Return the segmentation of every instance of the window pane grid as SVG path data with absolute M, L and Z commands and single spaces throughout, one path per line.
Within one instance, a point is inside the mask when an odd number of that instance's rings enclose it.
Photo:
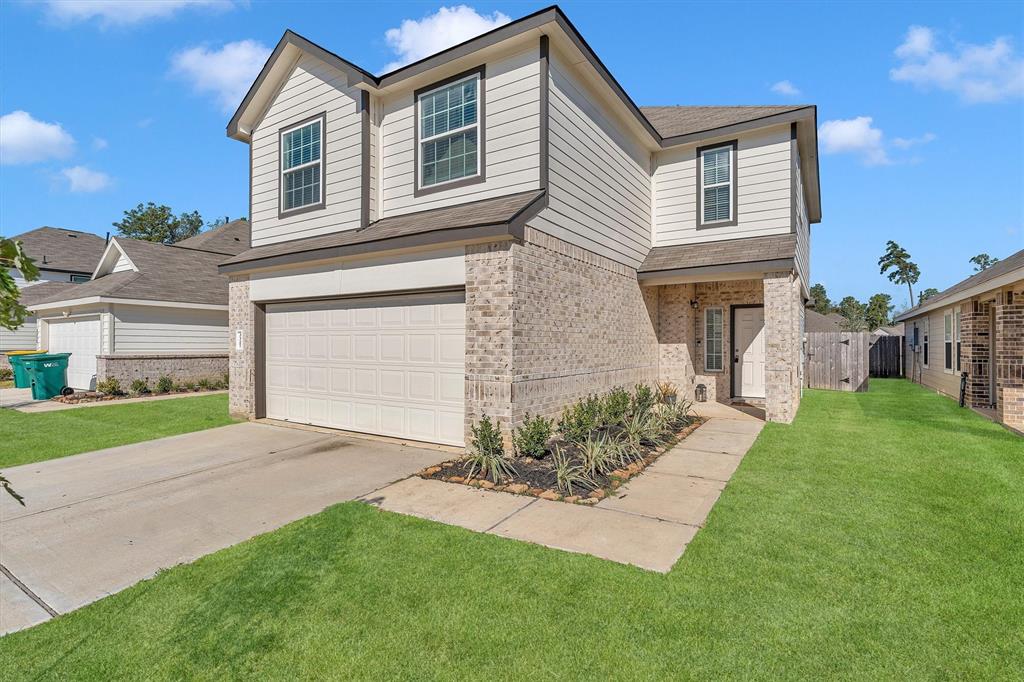
M 474 77 L 421 96 L 420 101 L 420 186 L 427 186 L 443 183 L 478 174 L 478 79 Z
M 321 203 L 322 121 L 317 120 L 282 134 L 282 210 L 286 211 Z
M 710 308 L 705 310 L 705 369 L 710 370 L 723 370 L 723 310 L 718 308 Z
M 293 171 L 286 172 L 284 178 L 284 211 L 308 205 L 320 203 L 320 165 L 313 165 Z
M 731 169 L 732 151 L 731 146 L 707 151 L 701 153 L 702 215 L 703 222 L 712 222 L 729 220 L 731 216 L 731 202 L 732 174 Z

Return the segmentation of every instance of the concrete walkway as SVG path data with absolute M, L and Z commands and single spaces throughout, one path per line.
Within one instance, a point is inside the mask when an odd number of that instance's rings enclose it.
M 164 568 L 184 563 L 379 488 L 443 459 L 443 452 L 269 425 L 245 423 L 6 469 L 4 473 L 25 498 L 26 508 L 0 493 L 0 634 L 24 628 L 126 588 Z
M 610 497 L 591 507 L 490 491 L 412 476 L 359 499 L 383 509 L 572 552 L 582 553 L 659 572 L 668 572 L 704 523 L 715 502 L 763 427 L 763 422 L 746 412 L 715 403 L 706 405 L 699 412 L 715 414 L 707 422 Z
M 23 389 L 12 388 L 8 389 L 0 389 L 0 408 L 7 408 L 27 413 L 36 413 L 105 406 L 118 405 L 195 397 L 207 395 L 226 394 L 228 391 L 209 391 L 150 395 L 134 398 L 125 398 L 108 401 L 100 401 L 69 404 L 50 400 L 34 400 L 31 396 L 31 389 Z

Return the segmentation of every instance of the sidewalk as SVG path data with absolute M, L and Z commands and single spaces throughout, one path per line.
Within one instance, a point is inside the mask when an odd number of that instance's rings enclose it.
M 701 405 L 697 412 L 713 417 L 609 498 L 590 507 L 490 491 L 413 476 L 358 499 L 379 508 L 555 548 L 594 556 L 655 571 L 668 572 L 703 525 L 715 502 L 763 427 L 763 422 L 748 414 L 716 402 L 716 407 Z

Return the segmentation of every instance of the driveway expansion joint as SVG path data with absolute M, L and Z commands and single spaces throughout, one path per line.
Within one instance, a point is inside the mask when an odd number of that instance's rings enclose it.
M 60 614 L 48 604 L 24 583 L 18 578 L 4 565 L 0 563 L 0 573 L 7 577 L 16 587 L 52 617 L 56 617 Z

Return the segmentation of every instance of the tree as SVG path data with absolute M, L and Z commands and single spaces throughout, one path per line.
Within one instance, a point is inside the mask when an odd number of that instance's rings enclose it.
M 833 311 L 833 307 L 823 284 L 817 283 L 812 286 L 810 290 L 811 298 L 813 302 L 813 310 L 823 315 L 827 315 Z
M 910 254 L 895 242 L 890 239 L 887 243 L 886 251 L 879 260 L 880 274 L 886 274 L 891 282 L 898 284 L 907 284 L 910 296 L 909 301 L 914 301 L 912 285 L 917 283 L 920 276 L 920 271 L 918 266 L 910 260 Z
M 969 260 L 974 266 L 975 272 L 980 272 L 985 270 L 999 262 L 999 258 L 992 257 L 985 253 L 981 253 L 969 259 Z
M 939 292 L 936 288 L 930 287 L 919 292 L 919 297 L 917 305 L 921 305 L 929 298 L 938 294 Z
M 124 211 L 124 218 L 119 222 L 112 223 L 120 236 L 166 244 L 172 244 L 201 233 L 203 226 L 203 219 L 196 210 L 190 213 L 184 212 L 176 217 L 169 207 L 164 205 L 158 206 L 151 202 L 144 205 L 140 203 L 136 208 Z
M 891 303 L 891 295 L 883 293 L 878 293 L 871 296 L 867 304 L 865 311 L 865 319 L 869 331 L 873 331 L 878 328 L 889 324 L 891 312 L 894 307 Z
M 852 296 L 847 296 L 843 298 L 835 309 L 845 320 L 840 324 L 844 331 L 862 331 L 867 327 L 866 316 L 866 309 L 864 305 L 858 301 Z

